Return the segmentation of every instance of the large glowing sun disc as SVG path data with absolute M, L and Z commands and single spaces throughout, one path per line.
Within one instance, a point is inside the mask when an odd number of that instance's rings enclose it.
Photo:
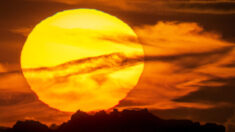
M 32 89 L 37 95 L 40 100 L 52 107 L 63 111 L 74 112 L 79 109 L 85 111 L 94 111 L 104 109 L 108 109 L 116 105 L 121 99 L 125 98 L 127 94 L 137 83 L 143 69 L 143 64 L 142 62 L 129 65 L 130 64 L 123 63 L 123 59 L 130 58 L 137 56 L 143 56 L 143 47 L 138 43 L 136 34 L 134 32 L 129 26 L 117 18 L 106 13 L 92 9 L 74 9 L 60 12 L 40 22 L 32 31 L 28 37 L 21 54 L 21 65 L 24 75 Z

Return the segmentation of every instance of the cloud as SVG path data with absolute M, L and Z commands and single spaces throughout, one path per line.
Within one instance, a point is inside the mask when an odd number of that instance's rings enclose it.
M 4 64 L 5 65 L 6 63 L 10 64 L 14 63 L 14 64 L 18 63 L 20 56 L 20 51 L 24 43 L 25 39 L 25 37 L 19 34 L 15 33 L 14 33 L 10 31 L 1 30 L 0 33 L 1 38 L 0 41 L 1 48 L 0 50 L 1 54 L 0 55 L 0 63 Z
M 69 119 L 70 113 L 61 112 L 57 110 L 51 108 L 47 105 L 38 100 L 37 96 L 33 93 L 25 79 L 19 70 L 15 70 L 15 72 L 8 72 L 8 74 L 3 74 L 5 75 L 0 76 L 0 112 L 0 126 L 11 126 L 18 120 L 33 119 L 41 121 L 49 125 L 53 123 L 61 123 L 64 121 Z
M 21 120 L 34 119 L 42 122 L 48 125 L 50 125 L 53 123 L 59 124 L 70 118 L 71 113 L 67 113 L 56 110 L 49 107 L 45 104 L 39 101 L 38 101 L 34 100 L 36 101 L 27 102 L 19 104 L 4 106 L 0 106 L 0 112 L 1 110 L 0 117 L 1 117 L 0 124 L 2 126 L 12 126 L 17 120 Z
M 234 91 L 235 83 L 235 77 L 231 77 L 229 78 L 213 78 L 209 80 L 203 81 L 202 80 L 202 84 L 205 84 L 197 87 L 199 87 L 199 90 L 188 94 L 189 95 L 187 95 L 174 100 L 176 101 L 181 102 L 200 102 L 216 104 L 221 103 L 227 103 L 233 105 L 235 105 L 235 99 L 233 95 Z M 211 86 L 209 85 L 215 83 L 221 83 L 221 85 L 215 86 Z
M 129 107 L 121 103 L 130 101 L 129 106 L 133 102 L 134 106 L 138 107 L 138 104 L 149 107 L 165 109 L 168 108 L 186 107 L 205 108 L 213 107 L 213 104 L 209 104 L 196 101 L 197 102 L 175 102 L 174 99 L 182 97 L 192 92 L 198 91 L 203 82 L 211 79 L 212 76 L 230 77 L 232 72 L 228 72 L 234 68 L 232 67 L 225 67 L 227 70 L 218 75 L 209 70 L 211 68 L 216 68 L 220 69 L 231 63 L 231 60 L 234 53 L 234 44 L 222 40 L 220 35 L 212 32 L 207 32 L 203 30 L 203 28 L 194 23 L 164 22 L 160 22 L 155 25 L 149 26 L 136 27 L 135 30 L 144 46 L 145 56 L 135 56 L 129 57 L 118 53 L 94 57 L 77 60 L 56 66 L 47 68 L 48 67 L 33 69 L 24 69 L 27 72 L 39 73 L 45 77 L 49 76 L 53 83 L 49 86 L 59 82 L 63 82 L 70 77 L 81 74 L 89 74 L 101 70 L 107 71 L 102 75 L 135 65 L 144 61 L 145 63 L 145 70 L 139 83 L 135 89 L 127 96 L 126 101 L 125 100 L 120 103 L 120 106 Z M 97 79 L 97 75 L 91 78 L 95 80 L 99 83 L 103 82 L 106 79 Z M 115 39 L 108 41 L 117 41 Z M 138 96 L 142 97 L 140 101 Z M 214 87 L 213 83 L 209 84 Z M 158 103 L 160 99 L 162 103 Z M 143 86 L 145 89 L 143 92 Z M 156 79 L 160 81 L 155 81 Z
M 220 35 L 213 32 L 204 31 L 202 27 L 194 23 L 166 22 L 160 22 L 155 25 L 148 25 L 134 28 L 140 40 L 144 47 L 145 52 L 145 56 L 136 56 L 128 57 L 119 53 L 83 59 L 70 62 L 56 66 L 56 67 L 32 69 L 24 69 L 29 72 L 36 72 L 44 75 L 45 77 L 49 75 L 53 79 L 64 82 L 62 78 L 65 79 L 78 74 L 88 74 L 100 70 L 105 70 L 110 72 L 132 66 L 145 61 L 145 69 L 139 84 L 130 94 L 126 99 L 130 98 L 138 103 L 138 97 L 143 90 L 139 88 L 141 86 L 147 88 L 140 102 L 144 103 L 145 102 L 151 107 L 160 107 L 165 108 L 169 106 L 176 107 L 185 105 L 182 103 L 171 105 L 174 98 L 179 98 L 199 89 L 202 81 L 208 80 L 211 78 L 209 75 L 221 76 L 207 69 L 214 68 L 224 68 L 226 64 L 230 64 L 234 51 L 234 43 L 223 41 Z M 231 76 L 229 70 L 233 70 L 233 67 L 225 67 L 227 70 L 220 74 L 224 76 Z M 21 71 L 13 71 L 11 72 L 1 73 L 1 75 L 6 75 L 10 73 L 16 73 Z M 158 104 L 157 99 L 164 100 L 166 104 Z M 195 107 L 206 107 L 203 105 L 194 103 Z M 114 39 L 108 41 L 116 41 L 116 37 Z M 102 80 L 98 80 L 94 77 L 94 79 L 98 82 Z M 187 104 L 190 108 L 193 104 L 191 105 Z M 155 79 L 163 81 L 155 81 Z M 155 68 L 152 68 L 154 64 Z M 57 81 L 51 84 L 57 83 Z M 151 93 L 156 93 L 155 95 Z M 103 63 L 108 62 L 110 63 Z
M 34 69 L 24 69 L 26 72 L 39 73 L 34 75 L 36 79 L 39 74 L 51 80 L 50 86 L 54 85 L 55 83 L 64 82 L 70 77 L 81 74 L 89 74 L 101 70 L 106 71 L 102 75 L 136 65 L 144 61 L 146 66 L 144 72 L 140 81 L 136 88 L 132 90 L 130 94 L 127 98 L 127 100 L 133 100 L 138 103 L 139 102 L 145 103 L 150 107 L 162 107 L 160 108 L 177 107 L 186 105 L 189 107 L 201 107 L 205 108 L 209 104 L 202 104 L 197 102 L 191 103 L 176 103 L 172 105 L 174 98 L 179 98 L 199 89 L 200 82 L 210 79 L 209 73 L 211 74 L 207 68 L 215 67 L 216 68 L 223 68 L 219 65 L 230 63 L 230 60 L 233 54 L 233 43 L 231 43 L 221 40 L 220 35 L 212 32 L 207 32 L 203 31 L 203 28 L 194 23 L 163 22 L 160 22 L 155 25 L 149 26 L 136 27 L 135 30 L 144 46 L 145 56 L 133 56 L 129 57 L 118 53 L 94 57 L 73 61 L 53 67 L 45 67 Z M 148 89 L 143 91 L 147 94 L 142 95 L 141 101 L 137 98 L 143 90 L 139 87 L 141 86 Z M 97 75 L 91 78 L 100 83 L 106 79 L 97 79 Z M 12 73 L 19 72 L 21 71 L 13 71 L 11 72 L 1 73 L 1 75 L 6 75 Z M 223 76 L 229 76 L 230 72 L 224 71 Z M 158 99 L 163 100 L 162 104 L 158 104 Z M 163 80 L 163 82 L 159 81 L 159 82 L 154 79 Z M 116 41 L 115 39 L 108 41 Z M 156 68 L 152 68 L 154 64 Z M 230 70 L 227 66 L 228 70 Z
M 27 37 L 31 31 L 33 29 L 30 27 L 23 27 L 19 28 L 15 28 L 10 30 L 11 32 L 23 35 L 25 37 Z
M 188 53 L 176 55 L 148 56 L 134 56 L 130 57 L 126 56 L 125 55 L 120 53 L 116 53 L 94 57 L 91 57 L 72 61 L 52 67 L 44 67 L 29 69 L 22 69 L 27 73 L 33 74 L 37 75 L 35 77 L 39 75 L 39 74 L 44 76 L 45 78 L 48 76 L 53 77 L 51 78 L 56 80 L 56 79 L 60 80 L 64 78 L 65 79 L 66 79 L 72 76 L 83 74 L 87 74 L 95 72 L 99 70 L 106 70 L 110 69 L 109 73 L 110 72 L 113 72 L 119 70 L 124 69 L 128 67 L 134 66 L 144 62 L 146 63 L 151 62 L 166 62 L 177 63 L 175 64 L 181 66 L 181 69 L 185 69 L 198 67 L 202 65 L 209 64 L 210 64 L 216 61 L 222 56 L 228 52 L 232 49 L 229 47 L 223 49 L 212 51 L 201 53 Z M 21 70 L 16 70 L 14 71 L 4 72 L 0 73 L 0 76 L 17 73 L 21 73 Z M 201 62 L 196 64 L 192 63 L 186 63 L 186 65 L 184 59 L 188 60 L 188 58 L 196 60 L 200 60 Z M 203 61 L 205 56 L 212 58 L 212 60 L 205 59 L 205 61 Z
M 184 13 L 186 12 L 191 13 L 208 14 L 235 14 L 235 9 L 234 11 L 235 3 L 233 0 L 213 0 L 207 1 L 195 0 L 193 1 L 182 1 L 166 2 L 166 6 L 171 10 L 175 12 L 180 12 Z
M 83 75 L 84 76 L 90 76 L 90 79 L 96 82 L 98 83 L 96 84 L 102 85 L 107 79 L 110 74 L 129 68 L 136 66 L 143 63 L 145 58 L 143 57 L 145 56 L 127 56 L 121 53 L 112 53 L 114 54 L 100 55 L 102 56 L 90 57 L 86 58 L 72 61 L 52 67 L 44 67 L 29 69 L 23 69 L 23 70 L 26 75 L 30 75 L 28 79 L 36 80 L 41 81 L 46 80 L 46 87 L 57 85 L 61 83 L 68 83 L 70 79 L 74 77 Z M 14 70 L 16 71 L 12 71 L 0 73 L 0 76 L 5 76 L 10 74 L 19 73 L 22 71 L 20 70 Z M 43 84 L 43 82 L 40 83 Z
M 104 7 L 109 8 L 113 10 L 121 9 L 122 10 L 131 11 L 142 12 L 146 12 L 151 13 L 149 12 L 163 11 L 180 13 L 180 12 L 185 13 L 189 13 L 210 14 L 235 14 L 235 9 L 234 11 L 235 3 L 235 2 L 231 0 L 226 0 L 228 1 L 222 0 L 214 0 L 206 1 L 196 0 L 192 1 L 184 0 L 146 0 L 140 0 L 136 1 L 128 0 L 115 0 L 111 2 L 107 0 L 94 0 L 90 1 L 78 0 L 50 0 L 51 2 L 55 2 L 62 3 L 70 5 L 82 5 L 86 6 L 95 5 Z M 44 0 L 37 0 L 38 1 L 46 1 Z M 35 0 L 31 0 L 31 1 L 35 1 Z M 159 7 L 157 8 L 154 7 Z
M 5 67 L 1 64 L 0 65 L 0 73 L 5 72 L 6 72 L 6 71 Z
M 21 104 L 33 102 L 38 99 L 36 97 L 36 96 L 30 92 L 29 93 L 17 92 L 8 92 L 10 91 L 5 92 L 1 91 L 3 92 L 0 92 L 0 107 L 4 106 L 7 107 L 7 106 Z
M 201 53 L 218 49 L 225 47 L 233 46 L 233 43 L 225 42 L 221 40 L 221 36 L 219 34 L 211 32 L 204 31 L 202 27 L 201 27 L 196 23 L 173 22 L 159 22 L 155 25 L 148 25 L 134 28 L 137 33 L 139 37 L 141 42 L 145 45 L 151 46 L 152 44 L 152 51 L 150 48 L 146 49 L 146 54 L 164 55 L 188 53 Z
M 81 0 L 50 0 L 51 2 L 55 2 L 62 3 L 70 5 L 76 5 L 91 6 L 91 5 L 102 6 L 103 8 L 106 7 L 111 8 L 109 9 L 114 8 L 118 9 L 133 10 L 135 8 L 134 4 L 137 3 L 142 2 L 142 0 L 141 0 L 137 2 L 126 0 L 115 0 L 111 2 L 107 0 L 94 0 L 90 1 L 92 0 L 87 1 Z M 30 1 L 46 1 L 44 0 L 27 0 Z
M 166 22 L 160 22 L 154 25 L 148 25 L 134 28 L 139 37 L 140 40 L 143 44 L 145 55 L 145 68 L 138 84 L 128 95 L 124 100 L 120 101 L 118 108 L 136 108 L 134 107 L 157 109 L 162 111 L 166 111 L 170 109 L 175 110 L 179 108 L 190 109 L 196 109 L 198 110 L 193 110 L 197 116 L 189 116 L 193 113 L 186 115 L 180 115 L 181 118 L 189 118 L 193 120 L 202 121 L 207 119 L 202 119 L 203 115 L 199 111 L 212 111 L 218 107 L 221 107 L 218 109 L 226 109 L 229 107 L 230 114 L 228 115 L 224 114 L 220 119 L 216 119 L 216 121 L 226 123 L 234 112 L 232 101 L 233 103 L 234 97 L 228 93 L 234 93 L 230 90 L 233 86 L 234 70 L 233 63 L 235 52 L 234 47 L 234 43 L 228 42 L 223 40 L 220 34 L 214 32 L 206 31 L 196 23 Z M 213 121 L 217 115 L 212 112 L 211 117 L 206 120 Z
M 206 122 L 210 122 L 225 123 L 234 115 L 234 107 L 230 106 L 217 106 L 217 107 L 205 109 L 190 108 L 180 107 L 182 108 L 170 109 L 161 110 L 157 109 L 152 109 L 154 110 L 150 111 L 156 115 L 160 115 L 158 116 L 168 119 L 192 119 L 195 121 Z

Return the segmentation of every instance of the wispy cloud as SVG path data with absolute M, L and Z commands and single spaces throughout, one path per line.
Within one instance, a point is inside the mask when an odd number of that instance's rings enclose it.
M 225 90 L 229 91 L 228 89 L 224 89 L 224 87 L 232 87 L 232 84 L 227 82 L 215 81 L 208 83 L 203 83 L 215 78 L 220 78 L 220 80 L 231 80 L 234 76 L 235 68 L 232 64 L 234 59 L 235 52 L 233 43 L 222 40 L 221 35 L 214 32 L 206 31 L 196 23 L 165 22 L 160 22 L 154 25 L 148 25 L 140 27 L 136 27 L 135 30 L 144 46 L 145 54 L 145 68 L 139 83 L 117 107 L 122 108 L 149 107 L 147 108 L 157 109 L 162 111 L 171 109 L 172 111 L 181 108 L 196 111 L 192 109 L 198 109 L 196 118 L 192 116 L 189 118 L 200 121 L 199 116 L 201 117 L 200 110 L 214 109 L 214 107 L 220 107 L 219 109 L 215 108 L 219 111 L 223 110 L 223 108 L 229 106 L 229 110 L 232 110 L 234 104 L 227 100 L 222 101 L 222 99 L 227 97 L 227 94 L 220 94 L 220 99 L 215 95 L 211 95 L 213 90 Z M 198 96 L 197 92 L 209 98 L 214 97 L 220 101 L 217 103 L 207 101 L 203 102 L 198 100 L 190 101 L 183 101 L 184 97 L 188 99 L 190 95 L 194 95 L 191 99 Z M 221 117 L 221 122 L 225 122 L 229 119 L 226 117 Z M 189 117 L 189 115 L 181 115 L 181 119 L 184 116 Z M 202 90 L 207 87 L 209 91 Z M 172 116 L 169 118 L 173 118 L 176 116 Z M 176 101 L 175 99 L 182 99 Z
M 176 12 L 191 13 L 208 14 L 235 14 L 235 9 L 234 11 L 235 3 L 233 0 L 212 0 L 208 1 L 196 0 L 191 1 L 185 0 L 138 0 L 134 1 L 130 0 L 115 0 L 111 2 L 108 0 L 94 0 L 90 1 L 78 0 L 50 0 L 51 2 L 55 2 L 62 3 L 70 5 L 87 5 L 85 6 L 93 5 L 97 5 L 108 8 L 107 7 L 115 9 L 120 9 L 130 11 L 134 11 L 141 12 L 139 11 L 146 12 L 154 12 L 159 11 Z M 36 0 L 39 1 L 46 1 L 44 0 Z

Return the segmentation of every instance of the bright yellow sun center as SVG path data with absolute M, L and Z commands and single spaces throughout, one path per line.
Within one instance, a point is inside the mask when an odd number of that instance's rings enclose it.
M 63 111 L 74 112 L 79 109 L 85 111 L 94 111 L 104 109 L 108 109 L 116 105 L 121 99 L 125 98 L 127 94 L 137 83 L 143 69 L 143 62 L 132 59 L 143 55 L 143 51 L 142 46 L 138 43 L 136 34 L 134 32 L 129 26 L 117 18 L 115 17 L 100 11 L 91 9 L 77 9 L 60 12 L 44 20 L 36 26 L 30 34 L 23 48 L 21 56 L 21 65 L 25 76 L 32 89 L 37 95 L 40 100 L 52 107 Z

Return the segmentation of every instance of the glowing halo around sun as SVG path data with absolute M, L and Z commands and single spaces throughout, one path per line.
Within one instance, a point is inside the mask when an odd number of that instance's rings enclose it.
M 128 25 L 117 18 L 104 12 L 92 9 L 75 9 L 60 12 L 44 20 L 37 25 L 36 26 L 29 35 L 22 50 L 21 57 L 21 65 L 23 73 L 31 88 L 37 95 L 39 99 L 53 108 L 63 111 L 70 112 L 74 112 L 78 110 L 89 111 L 106 110 L 118 104 L 118 102 L 127 96 L 128 92 L 136 85 L 143 70 L 144 62 L 128 63 L 128 58 L 132 58 L 138 56 L 143 56 L 143 48 L 138 42 L 136 34 Z

